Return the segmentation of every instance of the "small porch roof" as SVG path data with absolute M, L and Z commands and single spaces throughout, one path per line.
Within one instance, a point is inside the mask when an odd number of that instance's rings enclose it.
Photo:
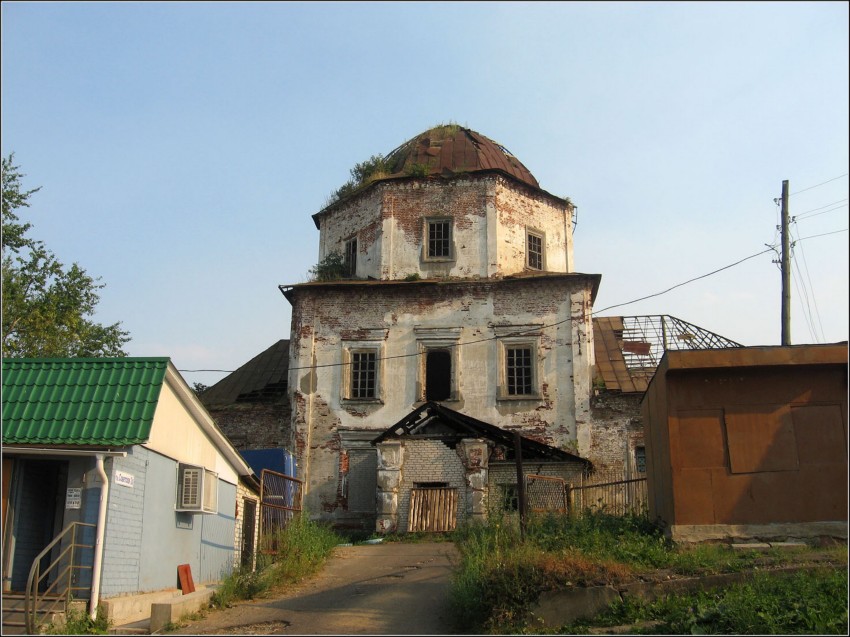
M 506 459 L 514 459 L 514 432 L 487 423 L 448 408 L 438 403 L 429 401 L 420 406 L 372 440 L 373 445 L 392 439 L 411 437 L 436 439 L 446 442 L 456 442 L 465 438 L 483 438 L 505 447 L 507 452 Z M 521 435 L 522 454 L 524 460 L 572 461 L 584 464 L 588 469 L 593 465 L 589 460 Z

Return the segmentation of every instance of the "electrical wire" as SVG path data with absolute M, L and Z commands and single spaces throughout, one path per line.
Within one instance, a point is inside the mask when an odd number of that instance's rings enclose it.
M 803 314 L 810 336 L 814 342 L 819 342 L 814 330 L 811 314 L 811 309 L 808 303 L 808 298 L 801 289 L 801 286 L 799 280 L 799 276 L 796 270 L 792 270 L 792 276 L 797 292 L 798 298 L 805 298 L 805 305 Z M 792 257 L 794 260 L 796 265 L 796 258 Z
M 803 189 L 790 194 L 789 197 L 824 185 L 831 182 L 848 176 L 848 172 L 823 182 Z
M 814 289 L 809 278 L 808 288 L 802 274 L 805 274 L 808 279 L 808 271 L 800 267 L 795 248 L 797 243 L 792 244 L 791 256 L 794 266 L 791 273 L 797 289 L 798 298 L 802 299 L 803 314 L 808 326 L 811 337 L 814 342 L 821 342 L 818 336 L 815 321 L 815 314 L 817 311 L 817 306 L 814 295 Z M 816 306 L 814 314 L 812 310 L 812 305 Z M 810 298 L 809 290 L 811 290 L 811 303 Z M 802 254 L 802 245 L 799 248 Z M 818 323 L 820 321 L 818 313 Z
M 848 199 L 845 198 L 825 205 L 820 207 L 808 210 L 792 217 L 792 221 L 827 213 L 846 207 Z M 825 210 L 822 212 L 815 212 L 831 206 L 836 206 L 829 210 Z
M 775 250 L 775 246 L 769 246 L 768 249 L 759 252 L 708 273 L 693 278 L 656 293 L 594 311 L 595 314 L 626 305 L 632 304 L 644 300 L 660 296 L 685 285 L 708 277 L 731 268 L 756 257 Z M 537 332 L 557 326 L 572 321 L 572 317 L 546 325 L 537 325 L 530 328 L 516 331 L 505 335 L 493 336 L 455 344 L 448 347 L 459 347 L 506 338 L 526 335 L 530 332 Z M 341 362 L 299 367 L 289 367 L 290 371 L 298 371 L 332 367 L 342 367 L 351 365 L 351 362 Z M 375 361 L 389 360 L 421 356 L 423 352 L 412 353 L 381 357 L 377 357 Z M 226 372 L 226 370 L 177 370 L 182 372 L 211 371 Z
M 818 339 L 815 333 L 815 342 L 823 342 L 825 338 L 822 322 L 816 299 L 814 286 L 811 279 L 806 257 L 801 243 L 798 248 L 802 258 L 804 267 L 802 271 L 806 278 L 803 282 L 804 291 L 806 290 L 805 281 L 808 280 L 808 290 L 811 290 L 812 305 L 814 306 L 814 317 L 811 319 L 813 331 L 816 332 L 814 319 L 816 316 L 818 326 L 820 327 L 821 339 Z M 796 257 L 796 253 L 793 248 L 797 246 L 798 241 L 795 239 L 792 245 L 792 257 L 795 263 L 796 269 L 800 270 Z M 808 294 L 805 297 L 807 308 L 809 303 Z M 811 309 L 809 306 L 809 312 L 811 316 Z M 793 228 L 791 231 L 793 240 Z
M 613 309 L 663 295 L 683 286 L 708 277 L 736 266 L 740 264 L 769 252 L 776 252 L 777 245 L 768 245 L 766 249 L 743 258 L 737 261 L 702 275 L 690 279 L 672 286 L 662 291 L 610 306 L 594 311 L 594 315 Z M 573 319 L 569 318 L 548 325 L 536 326 L 504 335 L 488 337 L 456 344 L 449 347 L 458 347 L 506 338 L 526 335 L 531 331 L 537 332 L 569 322 Z M 342 367 L 351 365 L 351 362 L 342 362 L 300 367 L 290 367 L 289 371 L 298 371 L 332 367 Z M 376 361 L 388 360 L 421 356 L 422 352 L 413 353 L 382 357 L 377 357 Z M 847 231 L 848 228 L 797 239 L 797 242 Z M 232 370 L 215 370 L 211 369 L 191 370 L 181 370 L 177 371 L 188 373 L 207 372 L 232 373 Z

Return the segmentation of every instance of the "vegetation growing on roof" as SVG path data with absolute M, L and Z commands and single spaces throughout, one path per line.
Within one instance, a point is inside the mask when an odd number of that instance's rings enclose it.
M 308 272 L 309 281 L 314 282 L 338 280 L 348 278 L 347 273 L 347 267 L 343 255 L 338 252 L 331 252 L 317 264 L 311 268 Z
M 386 158 L 382 154 L 377 154 L 362 162 L 357 163 L 350 171 L 351 178 L 337 190 L 330 195 L 328 205 L 345 198 L 374 181 L 387 177 L 391 172 Z
M 413 143 L 425 136 L 429 137 L 433 141 L 441 141 L 455 136 L 461 128 L 457 123 L 439 124 L 394 150 L 385 157 L 381 154 L 373 155 L 368 159 L 358 163 L 350 170 L 351 178 L 328 197 L 325 207 L 333 204 L 351 195 L 375 181 L 386 178 L 402 169 L 399 163 L 403 150 Z M 416 177 L 426 177 L 429 173 L 430 166 L 426 163 L 415 163 L 403 170 L 407 176 Z

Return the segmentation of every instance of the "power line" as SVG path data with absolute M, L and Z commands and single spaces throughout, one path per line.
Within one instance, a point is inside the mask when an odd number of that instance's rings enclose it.
M 822 210 L 831 206 L 836 206 L 840 208 L 845 206 L 848 199 L 844 197 L 844 199 L 839 200 L 826 204 L 822 206 L 805 211 L 794 216 L 795 219 L 804 217 L 810 215 L 808 214 L 820 210 Z M 844 205 L 837 206 L 839 204 L 843 204 Z
M 663 291 L 623 303 L 614 305 L 594 311 L 600 313 L 612 309 L 662 295 L 677 288 L 720 272 L 740 264 L 748 260 L 752 259 L 768 252 L 775 251 L 776 246 L 769 246 L 767 249 L 744 258 L 738 261 L 708 273 L 675 285 Z
M 662 295 L 685 285 L 710 276 L 733 267 L 758 256 L 775 250 L 775 246 L 771 246 L 767 249 L 710 272 L 675 285 L 663 291 L 594 311 L 594 314 Z M 569 322 L 573 318 L 568 318 L 551 324 L 536 326 L 516 331 L 505 335 L 493 336 L 455 344 L 449 347 L 458 347 L 502 339 L 503 338 L 526 335 L 532 331 L 538 332 L 547 329 Z M 299 367 L 291 367 L 289 371 L 298 371 L 334 367 L 342 367 L 351 365 L 351 362 L 341 362 Z M 381 357 L 377 357 L 376 361 L 389 360 L 421 356 L 423 352 L 412 353 Z M 197 370 L 201 371 L 224 371 L 222 370 Z M 182 371 L 193 371 L 191 370 L 178 370 Z
M 776 245 L 768 245 L 766 249 L 743 258 L 737 261 L 702 275 L 690 279 L 672 286 L 662 291 L 631 300 L 626 302 L 613 305 L 594 311 L 595 315 L 609 310 L 660 296 L 685 285 L 708 277 L 736 266 L 766 253 L 776 251 Z M 573 318 L 568 318 L 548 325 L 534 326 L 530 328 L 510 333 L 505 335 L 495 336 L 455 344 L 448 347 L 459 347 L 516 336 L 523 336 L 533 331 L 537 332 L 569 322 Z M 300 367 L 290 367 L 289 371 L 297 371 L 333 367 L 342 367 L 351 365 L 351 362 L 342 362 Z M 376 358 L 376 361 L 390 360 L 417 356 L 421 356 L 423 352 L 410 353 Z M 202 369 L 198 370 L 177 370 L 185 373 L 198 372 L 213 372 L 232 373 L 232 371 L 215 369 Z M 809 239 L 848 231 L 846 229 L 800 238 L 797 242 Z
M 848 231 L 848 228 L 839 230 L 833 231 L 810 236 L 797 239 L 797 242 L 803 241 L 809 239 L 830 235 Z
M 799 250 L 803 258 L 803 268 L 801 269 L 793 248 L 797 246 L 797 239 L 792 244 L 792 255 L 795 265 L 795 269 L 792 273 L 798 288 L 798 295 L 802 287 L 802 297 L 805 302 L 806 313 L 805 315 L 810 326 L 810 332 L 815 342 L 823 342 L 824 333 L 821 319 L 816 299 L 814 287 L 812 283 L 804 250 L 802 245 L 799 246 Z M 820 325 L 820 330 L 821 338 L 817 337 L 817 325 Z M 809 290 L 811 290 L 811 305 L 809 298 Z M 812 313 L 812 304 L 814 307 L 814 313 Z M 805 279 L 801 278 L 804 273 Z M 817 317 L 817 324 L 814 322 Z M 808 280 L 808 286 L 805 284 Z
M 826 184 L 844 177 L 848 177 L 848 172 L 823 182 L 803 189 L 795 192 L 790 195 L 791 196 L 819 187 Z

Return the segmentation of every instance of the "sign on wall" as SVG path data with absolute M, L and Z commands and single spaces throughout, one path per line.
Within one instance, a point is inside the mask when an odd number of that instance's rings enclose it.
M 66 493 L 66 498 L 65 509 L 81 509 L 81 500 L 82 488 L 67 488 Z
M 119 485 L 131 488 L 135 487 L 134 486 L 134 482 L 135 476 L 121 471 L 116 470 L 114 473 L 114 482 Z

